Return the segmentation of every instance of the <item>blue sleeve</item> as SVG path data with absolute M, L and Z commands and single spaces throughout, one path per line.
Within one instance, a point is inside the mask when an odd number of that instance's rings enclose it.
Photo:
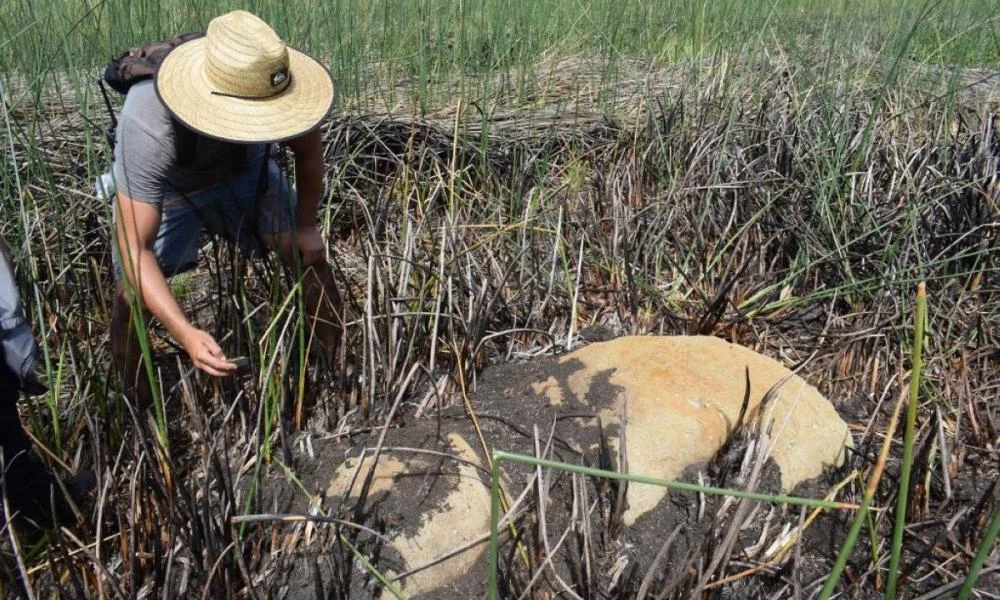
M 33 395 L 44 393 L 47 388 L 39 379 L 35 371 L 35 361 L 38 350 L 38 346 L 25 320 L 9 251 L 6 244 L 0 239 L 0 358 L 18 382 L 21 390 Z

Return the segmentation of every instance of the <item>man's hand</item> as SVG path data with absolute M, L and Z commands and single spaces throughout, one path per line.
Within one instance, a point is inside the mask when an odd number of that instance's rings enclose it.
M 322 237 L 315 225 L 299 226 L 296 232 L 295 240 L 299 250 L 302 267 L 309 267 L 319 263 L 326 259 L 326 247 Z
M 213 376 L 224 376 L 236 370 L 237 365 L 227 360 L 221 348 L 210 334 L 202 330 L 191 327 L 179 341 L 191 358 L 196 367 Z

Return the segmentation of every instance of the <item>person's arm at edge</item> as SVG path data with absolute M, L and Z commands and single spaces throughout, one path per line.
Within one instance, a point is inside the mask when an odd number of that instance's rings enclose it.
M 169 288 L 165 276 L 160 268 L 153 249 L 161 218 L 159 206 L 148 203 L 135 201 L 119 191 L 116 205 L 117 217 L 115 221 L 118 246 L 125 278 L 134 290 L 138 291 L 143 304 L 184 348 L 198 368 L 212 375 L 219 376 L 227 374 L 236 368 L 234 364 L 226 360 L 222 350 L 210 334 L 193 326 L 186 317 Z

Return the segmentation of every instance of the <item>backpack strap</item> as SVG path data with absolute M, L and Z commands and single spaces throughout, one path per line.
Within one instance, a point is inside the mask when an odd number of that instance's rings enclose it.
M 104 80 L 99 77 L 98 82 L 104 102 L 110 118 L 110 125 L 104 131 L 105 137 L 109 147 L 113 154 L 116 143 L 117 118 L 112 107 L 107 91 Z
M 257 200 L 259 201 L 267 190 L 268 184 L 268 177 L 267 177 L 269 165 L 270 154 L 272 143 L 264 143 L 264 154 L 258 178 L 258 182 L 256 192 Z
M 174 131 L 176 160 L 178 165 L 184 167 L 191 166 L 194 162 L 197 156 L 198 134 L 183 124 L 175 118 L 171 117 L 171 120 Z

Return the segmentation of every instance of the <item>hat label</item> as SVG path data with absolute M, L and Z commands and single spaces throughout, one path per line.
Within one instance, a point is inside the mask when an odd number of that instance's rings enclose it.
M 283 68 L 271 74 L 271 87 L 278 87 L 287 80 L 288 76 L 287 72 L 287 68 Z

